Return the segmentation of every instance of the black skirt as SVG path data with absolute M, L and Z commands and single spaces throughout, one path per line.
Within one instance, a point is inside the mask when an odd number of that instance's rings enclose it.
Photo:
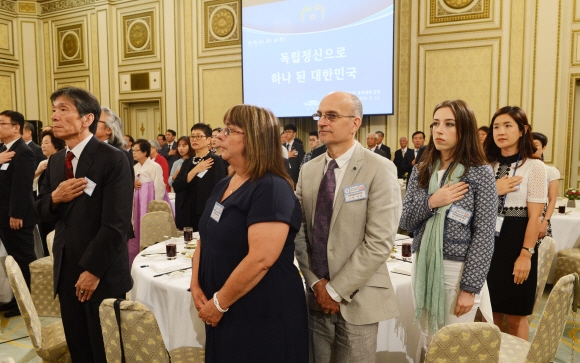
M 535 300 L 537 281 L 538 253 L 535 253 L 531 259 L 531 268 L 527 280 L 522 284 L 515 284 L 513 272 L 515 261 L 520 255 L 523 244 L 526 229 L 528 221 L 528 217 L 505 217 L 500 236 L 495 238 L 495 244 L 494 251 L 487 280 L 491 301 L 492 309 L 494 313 L 502 313 L 510 315 L 525 316 L 532 314 Z

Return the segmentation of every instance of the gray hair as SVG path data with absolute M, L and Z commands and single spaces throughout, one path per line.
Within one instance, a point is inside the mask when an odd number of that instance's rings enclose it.
M 149 142 L 151 145 L 151 147 L 156 148 L 154 149 L 158 150 L 160 149 L 160 145 L 157 140 L 149 140 Z
M 106 107 L 102 107 L 101 109 L 108 117 L 103 120 L 108 128 L 112 131 L 109 137 L 108 142 L 113 146 L 117 147 L 126 145 L 126 141 L 124 138 L 122 121 L 110 108 Z
M 363 108 L 362 104 L 360 100 L 356 95 L 348 93 L 350 94 L 351 100 L 353 108 L 352 113 L 353 111 L 353 116 L 357 117 L 361 119 L 362 119 L 363 115 Z
M 377 134 L 374 133 L 370 133 L 367 135 L 367 139 L 369 136 L 373 136 L 375 140 L 378 140 L 378 138 Z

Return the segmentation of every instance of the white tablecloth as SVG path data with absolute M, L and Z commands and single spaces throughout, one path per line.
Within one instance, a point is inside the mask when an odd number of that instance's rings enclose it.
M 166 346 L 169 350 L 182 346 L 192 346 L 201 347 L 205 345 L 205 325 L 198 317 L 195 307 L 188 289 L 191 277 L 191 270 L 171 276 L 152 277 L 157 273 L 149 267 L 141 267 L 152 263 L 166 261 L 166 257 L 162 255 L 156 255 L 144 257 L 139 254 L 132 265 L 132 276 L 134 280 L 134 286 L 130 293 L 131 299 L 143 303 L 152 311 L 156 318 Z M 405 275 L 391 273 L 391 278 L 401 314 L 398 318 L 380 322 L 377 340 L 377 355 L 376 362 L 412 362 L 420 339 L 420 331 L 417 324 L 414 324 L 414 309 L 412 301 L 411 278 Z M 164 251 L 164 244 L 159 244 L 146 249 L 142 254 Z M 175 262 L 177 266 L 187 260 L 184 256 L 179 253 L 183 248 L 182 242 L 178 246 L 178 258 Z M 387 264 L 391 269 L 398 265 L 408 263 L 390 259 Z
M 552 232 L 553 237 L 556 243 L 556 252 L 547 282 L 551 284 L 555 283 L 554 279 L 554 275 L 557 258 L 557 252 L 563 249 L 574 248 L 580 247 L 580 212 L 575 211 L 567 215 L 557 214 L 557 212 L 554 213 L 551 218 Z

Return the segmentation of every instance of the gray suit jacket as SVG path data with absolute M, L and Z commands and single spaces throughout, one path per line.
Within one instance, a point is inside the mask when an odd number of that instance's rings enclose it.
M 374 323 L 396 317 L 399 313 L 388 270 L 385 263 L 391 252 L 401 214 L 401 198 L 396 169 L 391 161 L 362 147 L 358 142 L 345 172 L 335 203 L 331 222 L 327 249 L 330 278 L 330 284 L 343 299 L 340 305 L 340 312 L 347 322 L 358 325 Z M 310 268 L 310 246 L 318 191 L 325 167 L 325 153 L 303 165 L 299 178 L 296 193 L 302 207 L 303 215 L 303 225 L 295 240 L 296 256 L 307 285 L 310 286 L 319 279 Z M 346 187 L 364 182 L 367 189 L 367 199 L 345 203 L 342 190 Z M 313 294 L 309 293 L 307 297 L 309 308 L 320 310 L 314 299 Z

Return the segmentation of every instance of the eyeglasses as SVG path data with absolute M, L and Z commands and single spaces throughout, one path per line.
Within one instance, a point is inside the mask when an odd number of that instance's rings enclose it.
M 191 140 L 200 140 L 207 137 L 204 135 L 193 135 L 188 138 Z
M 224 135 L 229 136 L 231 134 L 244 134 L 244 132 L 240 131 L 232 130 L 231 128 L 227 127 L 226 127 L 223 129 Z
M 16 125 L 10 122 L 0 122 L 0 126 L 7 125 L 15 126 Z
M 322 119 L 323 117 L 327 120 L 331 122 L 335 121 L 338 117 L 339 118 L 347 117 L 352 118 L 357 116 L 343 115 L 341 115 L 333 113 L 327 113 L 323 114 L 318 113 L 314 114 L 313 113 L 312 117 L 314 121 L 318 121 Z

